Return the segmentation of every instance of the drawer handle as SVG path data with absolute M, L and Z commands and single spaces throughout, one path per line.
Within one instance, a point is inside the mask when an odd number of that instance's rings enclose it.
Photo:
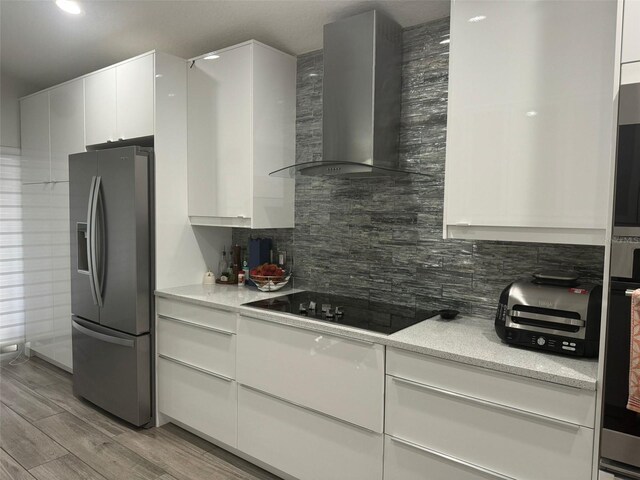
M 300 404 L 284 398 L 245 384 L 239 384 L 244 388 L 275 399 L 284 403 L 324 416 L 345 424 L 355 427 L 370 433 L 378 434 L 382 433 L 352 422 L 351 422 L 335 416 L 310 407 Z
M 472 397 L 466 395 L 435 387 L 426 385 L 398 377 L 390 376 L 394 381 L 411 385 L 441 395 L 460 400 L 485 406 L 497 410 L 503 411 L 507 413 L 515 414 L 548 423 L 565 428 L 579 429 L 580 425 L 551 417 L 526 411 L 524 410 Z
M 234 333 L 226 330 L 201 324 L 194 322 L 183 320 L 161 314 L 158 314 L 158 317 L 163 319 L 182 324 L 211 331 L 230 336 L 235 334 Z
M 474 464 L 440 452 L 391 436 L 388 437 L 394 442 L 405 445 L 433 456 L 440 458 L 449 462 L 455 464 L 477 471 L 490 476 L 496 479 L 505 480 L 515 480 L 513 477 L 507 476 L 486 468 L 478 466 Z
M 158 358 L 159 357 L 163 359 L 177 364 L 200 372 L 217 378 L 228 382 L 232 382 L 233 380 L 232 378 L 198 367 L 166 355 L 162 354 L 158 354 Z

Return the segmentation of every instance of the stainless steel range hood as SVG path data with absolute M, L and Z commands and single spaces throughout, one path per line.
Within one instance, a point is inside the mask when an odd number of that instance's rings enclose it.
M 372 176 L 402 175 L 413 172 L 398 170 L 398 147 L 400 120 L 401 92 L 402 31 L 400 25 L 375 10 L 324 25 L 323 56 L 324 67 L 323 88 L 323 160 L 297 163 L 269 174 L 290 177 L 295 175 Z

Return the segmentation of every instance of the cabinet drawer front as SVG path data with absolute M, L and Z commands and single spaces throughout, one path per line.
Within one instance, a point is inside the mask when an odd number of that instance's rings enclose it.
M 354 341 L 328 334 L 281 325 L 241 316 L 238 337 L 237 374 L 238 382 L 258 389 L 306 407 L 378 432 L 382 432 L 383 422 L 384 378 L 384 347 L 366 342 Z
M 555 418 L 593 428 L 595 420 L 595 392 L 546 382 L 495 371 L 392 348 L 387 348 L 387 374 L 407 379 L 470 396 Z
M 162 298 L 157 298 L 157 313 L 160 317 L 164 316 L 195 323 L 207 327 L 214 328 L 221 331 L 220 333 L 236 333 L 237 313 L 204 306 Z
M 520 480 L 555 479 L 569 479 L 582 480 L 590 478 L 594 430 L 585 427 L 562 423 L 554 419 L 537 416 L 480 400 L 414 383 L 388 376 L 385 433 L 410 442 Z
M 176 321 L 167 317 L 158 317 L 157 330 L 158 353 L 163 354 L 181 361 L 231 378 L 235 378 L 235 354 L 236 336 L 220 333 L 214 330 L 210 330 L 189 324 Z
M 319 479 L 373 480 L 382 478 L 383 435 L 365 430 L 285 402 L 265 394 L 239 385 L 238 390 L 238 449 L 301 480 Z
M 237 438 L 236 432 L 237 408 L 237 386 L 235 382 L 215 377 L 164 358 L 158 358 L 158 407 L 160 412 L 184 424 L 218 440 L 228 445 L 235 447 Z
M 385 435 L 384 460 L 384 480 L 439 480 L 443 479 L 462 480 L 506 480 L 510 478 L 497 473 L 485 472 L 472 465 L 466 465 L 455 459 L 440 455 L 435 452 L 430 452 L 421 447 Z

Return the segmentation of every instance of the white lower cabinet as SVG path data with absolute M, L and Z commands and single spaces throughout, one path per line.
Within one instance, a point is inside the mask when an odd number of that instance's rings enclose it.
M 157 369 L 158 409 L 159 413 L 205 435 L 232 447 L 237 445 L 237 386 L 235 381 L 236 349 L 236 313 L 158 297 L 157 304 Z
M 493 480 L 507 480 L 505 477 L 485 469 L 412 443 L 386 435 L 384 451 L 384 480 Z
M 235 355 L 236 335 L 209 327 L 198 326 L 189 322 L 159 315 L 157 325 L 158 347 L 158 353 L 172 358 L 179 359 L 193 366 L 208 370 L 230 378 L 235 378 Z
M 382 480 L 383 435 L 323 415 L 292 404 L 258 391 L 238 385 L 238 449 L 255 458 L 301 480 L 359 480 Z
M 387 351 L 386 373 L 389 375 L 436 387 L 486 401 L 503 405 L 576 424 L 593 428 L 595 423 L 595 414 L 596 392 L 523 377 L 447 360 L 389 347 Z
M 333 334 L 241 316 L 233 312 L 162 298 L 157 301 L 158 321 L 158 407 L 159 413 L 277 472 L 302 480 L 591 480 L 594 437 L 595 393 L 471 366 Z
M 536 414 L 409 380 L 387 376 L 385 433 L 397 438 L 495 473 L 494 478 L 524 480 L 555 479 L 570 480 L 583 480 L 591 478 L 593 440 L 594 434 L 593 429 Z
M 158 407 L 160 412 L 192 428 L 233 447 L 237 445 L 237 386 L 235 381 L 219 376 L 215 376 L 169 358 L 159 356 L 158 361 Z
M 238 329 L 237 378 L 238 382 L 306 407 L 381 433 L 383 426 L 385 347 L 378 344 L 241 316 Z
M 237 314 L 234 312 L 173 300 L 163 298 L 159 298 L 157 302 L 157 308 L 158 316 L 163 317 L 169 317 L 176 320 L 183 320 L 195 325 L 200 325 L 219 330 L 223 333 L 236 333 Z

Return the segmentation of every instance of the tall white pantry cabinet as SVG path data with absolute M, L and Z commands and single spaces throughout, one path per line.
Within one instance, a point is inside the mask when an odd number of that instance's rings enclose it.
M 30 349 L 44 356 L 66 369 L 72 369 L 70 276 L 69 267 L 70 254 L 69 250 L 68 171 L 67 155 L 84 150 L 84 86 L 81 78 L 21 99 L 21 139 L 22 165 L 23 231 L 25 335 Z

